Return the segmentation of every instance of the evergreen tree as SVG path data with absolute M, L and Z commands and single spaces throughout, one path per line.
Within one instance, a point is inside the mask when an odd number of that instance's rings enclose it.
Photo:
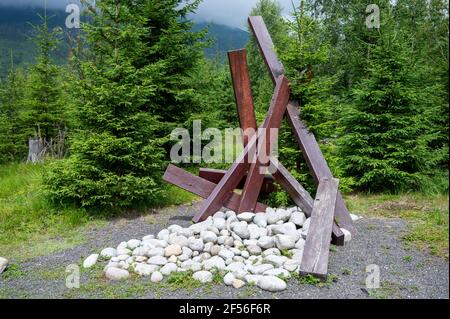
M 21 70 L 15 68 L 12 58 L 11 59 L 11 66 L 7 77 L 3 83 L 0 83 L 0 163 L 23 160 L 26 156 L 26 149 L 27 133 L 24 129 L 22 121 L 23 111 L 24 84 L 25 80 L 25 76 Z
M 423 111 L 423 105 L 427 103 L 428 94 L 422 90 L 418 90 L 420 78 L 417 70 L 420 66 L 410 59 L 412 52 L 408 36 L 405 32 L 394 27 L 396 21 L 391 14 L 390 4 L 382 8 L 383 23 L 379 32 L 374 30 L 370 37 L 371 42 L 366 44 L 367 53 L 364 60 L 366 64 L 364 75 L 351 90 L 351 102 L 347 107 L 342 118 L 343 132 L 341 139 L 340 155 L 345 173 L 355 178 L 356 185 L 360 188 L 372 191 L 398 191 L 416 189 L 420 186 L 424 176 L 436 163 L 437 156 L 428 146 L 433 137 L 433 132 L 428 129 L 430 121 Z
M 191 93 L 187 88 L 188 71 L 196 56 L 196 45 L 187 41 L 199 35 L 188 34 L 187 27 L 188 23 L 184 21 L 188 9 L 178 9 L 179 1 L 163 1 L 147 0 L 137 1 L 115 0 L 97 1 L 97 10 L 91 10 L 91 21 L 83 26 L 89 48 L 88 59 L 80 62 L 80 78 L 74 87 L 78 102 L 78 121 L 81 128 L 73 140 L 70 159 L 56 164 L 46 179 L 51 196 L 58 202 L 71 202 L 87 207 L 130 207 L 141 204 L 148 204 L 157 199 L 162 187 L 161 178 L 166 153 L 162 146 L 165 142 L 169 124 L 189 111 L 189 106 L 178 102 Z
M 42 24 L 34 27 L 36 34 L 33 39 L 38 47 L 38 55 L 36 60 L 36 64 L 32 66 L 26 84 L 27 90 L 25 100 L 26 111 L 24 120 L 34 135 L 41 138 L 47 142 L 56 137 L 64 125 L 63 114 L 63 108 L 60 99 L 61 94 L 60 73 L 59 69 L 52 61 L 51 55 L 58 46 L 60 29 L 49 30 L 48 23 L 48 18 L 45 10 L 44 16 L 40 16 L 42 20 Z

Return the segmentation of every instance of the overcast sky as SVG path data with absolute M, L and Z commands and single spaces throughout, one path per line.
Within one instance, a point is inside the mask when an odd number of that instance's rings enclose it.
M 198 21 L 214 22 L 219 24 L 223 24 L 234 27 L 244 27 L 249 13 L 252 7 L 254 7 L 258 0 L 204 0 L 197 11 L 195 18 Z M 44 0 L 0 0 L 0 4 L 7 5 L 21 6 L 22 5 L 43 6 Z M 47 7 L 52 8 L 64 8 L 69 3 L 75 3 L 79 1 L 75 0 L 47 0 Z M 292 10 L 291 0 L 278 0 L 284 10 L 284 15 L 289 14 Z M 294 3 L 299 2 L 295 0 Z

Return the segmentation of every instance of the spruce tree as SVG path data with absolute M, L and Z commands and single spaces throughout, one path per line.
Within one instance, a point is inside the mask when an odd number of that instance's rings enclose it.
M 119 208 L 150 204 L 158 199 L 163 185 L 161 181 L 167 153 L 163 148 L 170 124 L 189 111 L 190 105 L 184 105 L 177 100 L 183 100 L 183 94 L 190 95 L 185 85 L 192 61 L 187 57 L 193 52 L 192 60 L 198 54 L 193 43 L 186 41 L 198 35 L 188 35 L 185 9 L 178 9 L 178 1 L 163 1 L 147 0 L 137 1 L 115 0 L 97 1 L 97 10 L 91 10 L 90 22 L 83 25 L 88 47 L 87 59 L 81 60 L 78 71 L 81 75 L 74 88 L 78 103 L 77 121 L 81 128 L 72 141 L 71 156 L 67 161 L 56 163 L 46 180 L 52 198 L 59 202 L 68 202 L 87 207 Z
M 434 135 L 428 128 L 431 124 L 430 120 L 423 111 L 422 105 L 426 104 L 428 95 L 423 90 L 417 89 L 420 85 L 420 72 L 416 71 L 421 67 L 411 59 L 412 52 L 407 33 L 395 27 L 395 20 L 391 14 L 390 4 L 382 8 L 383 22 L 380 31 L 374 30 L 369 36 L 370 42 L 365 42 L 367 53 L 364 60 L 365 66 L 362 78 L 353 86 L 348 104 L 342 117 L 343 133 L 342 131 L 340 154 L 343 169 L 347 175 L 355 178 L 356 185 L 361 189 L 373 191 L 401 191 L 417 189 L 425 176 L 436 163 L 436 154 L 428 147 Z

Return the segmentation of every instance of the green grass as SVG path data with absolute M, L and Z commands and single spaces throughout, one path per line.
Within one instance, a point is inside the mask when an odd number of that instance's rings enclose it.
M 0 254 L 11 259 L 22 260 L 70 248 L 87 240 L 84 231 L 105 226 L 110 216 L 102 212 L 90 213 L 84 209 L 71 207 L 63 208 L 55 207 L 48 201 L 42 185 L 42 177 L 46 169 L 46 165 L 11 164 L 0 166 Z M 196 197 L 173 186 L 167 186 L 164 195 L 157 205 L 161 206 L 176 205 L 192 201 Z M 124 212 L 120 215 L 127 216 L 132 212 Z
M 429 252 L 434 255 L 439 256 L 448 260 L 449 256 L 449 195 L 431 195 L 415 194 L 393 195 L 363 195 L 359 194 L 346 197 L 346 202 L 352 212 L 367 217 L 396 218 L 401 218 L 407 221 L 408 229 L 401 237 L 405 244 Z

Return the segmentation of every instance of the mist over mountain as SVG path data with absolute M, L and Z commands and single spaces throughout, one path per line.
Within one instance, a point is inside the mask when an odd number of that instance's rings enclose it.
M 30 38 L 33 33 L 32 25 L 36 25 L 41 23 L 41 19 L 38 14 L 43 15 L 45 10 L 41 8 L 21 7 L 10 7 L 0 6 L 0 78 L 5 75 L 11 64 L 11 54 L 14 65 L 27 66 L 35 61 L 36 50 L 34 42 Z M 213 44 L 204 51 L 208 57 L 214 57 L 218 55 L 223 58 L 227 51 L 244 47 L 249 39 L 249 33 L 240 29 L 214 23 L 198 22 L 193 29 L 198 30 L 207 27 L 209 31 L 208 38 L 213 39 Z M 56 9 L 48 9 L 46 14 L 50 17 L 49 22 L 49 28 L 60 27 L 67 32 L 65 28 L 65 21 L 67 14 L 64 10 Z M 68 59 L 69 47 L 67 42 L 64 38 L 54 57 L 55 61 L 59 64 L 65 63 Z

